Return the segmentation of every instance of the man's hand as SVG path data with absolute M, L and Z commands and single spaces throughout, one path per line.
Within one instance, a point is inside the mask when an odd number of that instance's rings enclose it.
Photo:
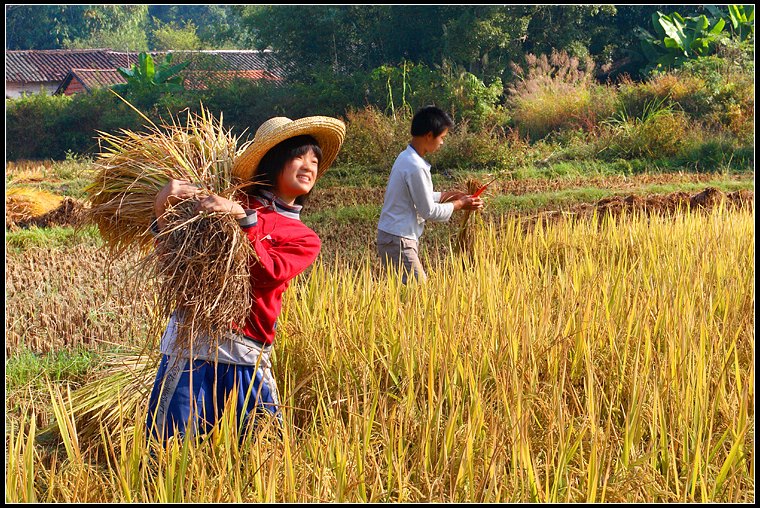
M 467 194 L 463 192 L 457 191 L 445 191 L 441 192 L 440 203 L 444 203 L 453 201 L 467 196 Z
M 482 209 L 484 205 L 483 199 L 479 197 L 474 197 L 470 195 L 465 195 L 453 201 L 454 206 L 454 210 L 475 210 Z

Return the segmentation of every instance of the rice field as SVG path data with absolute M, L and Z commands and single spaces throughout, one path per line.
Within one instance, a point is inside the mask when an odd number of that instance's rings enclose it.
M 92 288 L 101 304 L 85 304 L 103 314 L 98 328 L 80 316 L 67 325 L 38 283 L 32 300 L 8 299 L 6 326 L 18 348 L 41 328 L 40 342 L 60 343 L 60 334 L 98 334 L 91 340 L 125 346 L 82 386 L 47 380 L 6 394 L 6 502 L 754 502 L 754 209 L 715 208 L 708 212 L 687 212 L 673 216 L 626 214 L 613 218 L 526 224 L 517 216 L 494 221 L 470 220 L 472 247 L 465 252 L 429 258 L 428 283 L 404 287 L 394 274 L 382 274 L 370 252 L 357 259 L 322 258 L 286 292 L 273 361 L 286 421 L 280 436 L 267 425 L 239 439 L 233 418 L 224 421 L 208 436 L 161 448 L 145 443 L 144 416 L 156 353 L 137 355 L 140 344 L 151 341 L 139 323 L 150 318 L 150 288 L 128 278 L 128 260 L 112 266 L 95 255 L 90 273 L 77 273 L 78 261 L 91 255 L 71 248 L 69 261 L 37 252 L 10 255 L 6 280 L 21 288 L 35 287 L 36 259 L 48 259 L 51 278 L 74 305 L 76 284 Z M 109 272 L 112 285 L 94 280 Z

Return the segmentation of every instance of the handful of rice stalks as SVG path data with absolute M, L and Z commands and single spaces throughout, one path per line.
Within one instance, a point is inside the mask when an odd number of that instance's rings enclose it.
M 165 214 L 166 226 L 156 235 L 151 233 L 156 195 L 170 179 L 186 180 L 200 187 L 202 196 L 213 194 L 233 200 L 243 184 L 232 175 L 234 158 L 244 151 L 248 143 L 238 147 L 238 139 L 223 128 L 221 115 L 217 122 L 207 110 L 201 108 L 201 114 L 189 114 L 184 125 L 173 119 L 170 124 L 159 127 L 143 116 L 151 124 L 146 132 L 121 131 L 121 136 L 99 132 L 102 151 L 95 163 L 95 180 L 87 189 L 90 204 L 90 219 L 97 225 L 113 257 L 129 249 L 137 249 L 146 254 L 138 264 L 137 276 L 157 279 L 159 318 L 151 332 L 157 332 L 171 312 L 176 310 L 183 321 L 178 331 L 177 346 L 189 350 L 200 345 L 215 347 L 218 339 L 228 331 L 231 323 L 242 323 L 251 307 L 248 264 L 254 251 L 233 215 L 225 213 L 197 213 L 195 209 L 199 196 L 168 206 Z
M 457 235 L 456 246 L 457 252 L 470 254 L 470 251 L 472 239 L 472 228 L 468 226 L 469 220 L 473 210 L 465 210 L 461 222 L 460 230 Z M 477 179 L 471 178 L 465 181 L 466 194 L 473 194 L 478 191 L 481 186 L 481 182 Z

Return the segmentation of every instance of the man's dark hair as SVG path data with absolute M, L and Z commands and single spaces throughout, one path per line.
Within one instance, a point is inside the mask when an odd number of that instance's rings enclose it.
M 316 139 L 309 135 L 300 135 L 285 140 L 272 147 L 261 159 L 254 174 L 253 184 L 246 189 L 249 194 L 254 195 L 261 189 L 271 191 L 275 188 L 279 176 L 282 172 L 286 162 L 292 158 L 303 155 L 311 149 L 317 157 L 318 161 L 322 161 L 322 151 Z M 296 204 L 303 205 L 309 195 L 296 197 Z
M 439 136 L 444 130 L 453 128 L 454 122 L 448 114 L 439 108 L 431 105 L 421 108 L 413 117 L 411 125 L 411 132 L 412 136 L 425 136 L 428 132 L 432 132 L 435 137 Z

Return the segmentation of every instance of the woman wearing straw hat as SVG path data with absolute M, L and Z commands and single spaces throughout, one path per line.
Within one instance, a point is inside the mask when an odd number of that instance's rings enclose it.
M 244 323 L 238 323 L 213 352 L 201 347 L 190 356 L 175 345 L 177 321 L 173 315 L 161 340 L 162 357 L 149 402 L 147 424 L 152 435 L 166 439 L 175 434 L 182 435 L 207 432 L 219 418 L 229 397 L 237 397 L 236 406 L 239 428 L 243 429 L 258 416 L 269 414 L 281 421 L 276 384 L 270 369 L 270 356 L 283 295 L 291 280 L 314 262 L 320 250 L 321 242 L 317 234 L 299 220 L 304 197 L 313 189 L 315 183 L 334 161 L 345 136 L 345 124 L 331 117 L 314 116 L 296 120 L 280 117 L 270 119 L 259 127 L 251 144 L 234 162 L 233 173 L 244 182 L 250 182 L 240 203 L 214 195 L 200 197 L 198 209 L 207 212 L 226 212 L 234 215 L 251 243 L 256 257 L 250 264 L 252 306 Z M 162 217 L 168 206 L 198 194 L 199 189 L 187 181 L 171 180 L 157 195 L 155 205 L 158 228 L 165 224 Z

